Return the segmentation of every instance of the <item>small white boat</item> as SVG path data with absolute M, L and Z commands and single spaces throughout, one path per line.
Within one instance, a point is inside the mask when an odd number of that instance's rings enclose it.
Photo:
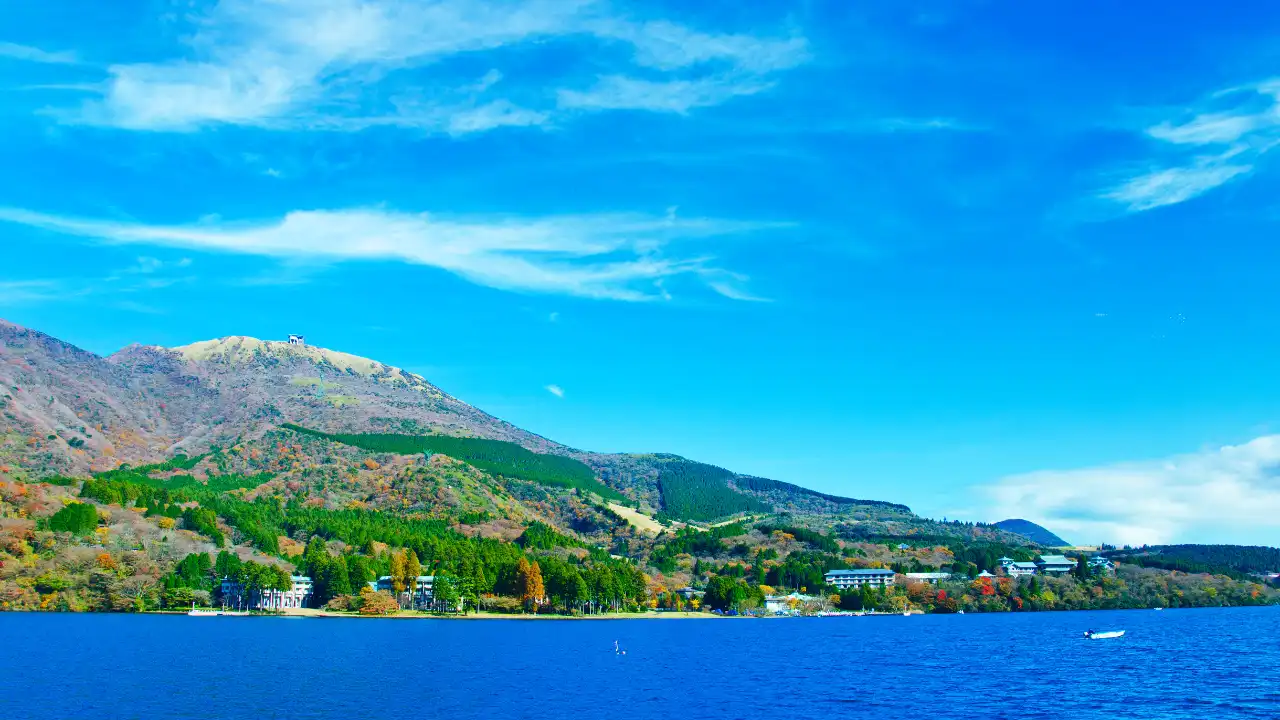
M 217 616 L 221 613 L 215 610 L 211 610 L 197 609 L 193 603 L 191 610 L 186 614 L 190 616 Z
M 1110 639 L 1122 637 L 1126 634 L 1124 630 L 1120 630 L 1118 631 L 1108 631 L 1102 632 L 1090 631 L 1086 631 L 1084 635 L 1085 638 L 1094 640 L 1103 639 Z

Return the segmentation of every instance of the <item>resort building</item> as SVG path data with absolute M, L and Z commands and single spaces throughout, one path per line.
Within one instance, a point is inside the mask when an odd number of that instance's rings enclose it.
M 304 576 L 292 575 L 292 588 L 286 591 L 276 590 L 255 590 L 246 591 L 243 584 L 230 578 L 224 578 L 221 584 L 221 593 L 223 604 L 239 609 L 270 610 L 305 607 L 310 603 L 313 592 L 313 584 L 311 578 Z
M 1089 568 L 1101 568 L 1107 570 L 1113 570 L 1115 566 L 1113 562 L 1107 558 L 1100 556 L 1094 556 L 1089 559 L 1088 564 Z
M 906 579 L 921 582 L 925 582 L 931 584 L 936 584 L 940 581 L 944 581 L 951 578 L 951 573 L 945 572 L 910 572 L 905 574 Z
M 1061 555 L 1042 555 L 1036 565 L 1041 572 L 1049 574 L 1061 574 L 1069 572 L 1076 567 L 1077 561 Z
M 794 592 L 788 595 L 771 595 L 765 597 L 765 611 L 775 614 L 793 614 L 807 603 L 811 602 L 816 599 L 815 597 Z
M 682 596 L 686 601 L 694 598 L 701 598 L 705 595 L 705 591 L 698 590 L 690 586 L 687 586 L 676 591 L 676 593 Z
M 427 605 L 433 597 L 434 576 L 420 575 L 417 578 L 411 600 L 413 607 L 419 607 Z M 369 583 L 370 587 L 375 590 L 394 594 L 392 576 L 381 576 L 375 581 Z
M 825 574 L 826 584 L 834 586 L 841 590 L 852 588 L 860 588 L 865 586 L 878 587 L 892 586 L 895 581 L 895 574 L 892 570 L 882 569 L 860 569 L 858 570 L 833 570 Z
M 300 346 L 305 345 L 305 339 L 303 335 L 290 334 L 288 337 L 288 343 L 291 345 L 295 345 Z
M 1011 577 L 1016 577 L 1028 575 L 1033 575 L 1037 572 L 1038 567 L 1035 563 L 1016 561 L 1008 557 L 1002 557 L 999 560 L 1002 571 L 1007 575 Z

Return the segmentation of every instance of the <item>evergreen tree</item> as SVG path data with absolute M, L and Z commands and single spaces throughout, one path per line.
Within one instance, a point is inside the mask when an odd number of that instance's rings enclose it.
M 353 587 L 349 577 L 349 572 L 346 558 L 340 556 L 331 560 L 328 567 L 330 575 L 329 582 L 331 597 L 335 597 L 343 595 L 350 595 L 353 591 Z
M 456 609 L 460 596 L 459 592 L 453 578 L 443 575 L 438 575 L 434 578 L 433 591 L 433 600 L 439 612 L 449 612 L 451 608 Z
M 368 558 L 362 555 L 351 555 L 346 560 L 349 582 L 352 592 L 360 592 L 366 587 L 369 582 L 375 579 L 370 568 Z

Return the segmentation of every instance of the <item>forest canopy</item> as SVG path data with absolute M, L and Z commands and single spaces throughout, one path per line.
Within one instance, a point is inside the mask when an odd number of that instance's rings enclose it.
M 281 427 L 300 433 L 371 451 L 405 455 L 428 454 L 442 454 L 465 462 L 485 472 L 547 485 L 578 489 L 594 493 L 604 498 L 619 501 L 626 500 L 621 494 L 598 481 L 590 467 L 574 458 L 533 452 L 514 443 L 504 441 L 436 435 L 370 434 L 330 434 L 285 422 Z

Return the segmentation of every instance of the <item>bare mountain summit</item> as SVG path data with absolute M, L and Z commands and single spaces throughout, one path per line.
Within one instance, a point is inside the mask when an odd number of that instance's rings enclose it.
M 485 413 L 441 391 L 421 376 L 356 355 L 310 346 L 238 336 L 200 342 L 176 348 L 133 345 L 103 358 L 42 333 L 0 320 L 0 464 L 38 474 L 110 469 L 122 462 L 154 461 L 178 452 L 195 453 L 242 438 L 252 438 L 280 422 L 289 421 L 328 431 L 427 432 L 507 440 L 540 452 L 568 450 Z

